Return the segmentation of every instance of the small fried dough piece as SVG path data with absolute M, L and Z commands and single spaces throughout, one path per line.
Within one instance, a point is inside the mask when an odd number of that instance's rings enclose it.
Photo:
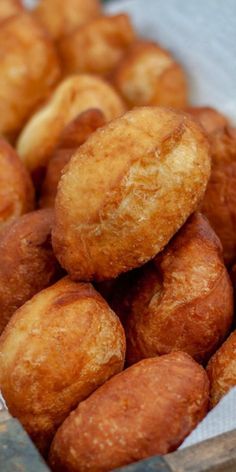
M 53 220 L 53 210 L 40 210 L 29 213 L 17 219 L 5 228 L 0 235 L 0 333 L 2 332 L 11 317 L 15 311 L 35 294 L 55 281 L 59 271 L 59 265 L 53 253 L 51 245 L 51 232 Z
M 156 105 L 177 108 L 182 108 L 186 106 L 187 100 L 187 84 L 184 70 L 175 60 L 169 52 L 152 42 L 140 41 L 131 46 L 124 58 L 118 65 L 112 76 L 113 83 L 130 107 L 148 105 Z
M 102 16 L 90 22 L 81 28 L 76 29 L 73 33 L 63 38 L 59 43 L 59 51 L 62 62 L 64 74 L 68 74 L 78 72 L 83 72 L 104 75 L 108 75 L 121 59 L 127 49 L 135 39 L 135 33 L 133 29 L 128 15 L 124 14 L 110 16 Z
M 11 414 L 18 418 L 40 450 L 45 454 L 58 427 L 76 406 L 109 378 L 123 369 L 125 350 L 125 338 L 123 330 L 118 318 L 105 301 L 94 289 L 90 284 L 76 284 L 67 277 L 52 286 L 42 291 L 16 311 L 0 339 L 0 380 L 1 390 Z
M 220 400 L 224 395 L 226 395 L 231 388 L 236 387 L 236 331 L 234 331 L 215 354 L 211 359 L 207 367 L 207 371 L 210 382 L 210 399 L 211 407 L 214 407 Z
M 101 10 L 100 0 L 40 0 L 34 11 L 36 17 L 46 28 L 55 41 L 62 36 L 71 33 L 76 28 L 81 26 L 100 14 Z
M 222 259 L 222 248 L 219 240 L 205 218 L 200 214 L 193 214 L 161 254 L 145 267 L 131 289 L 127 294 L 127 299 L 129 306 L 129 314 L 125 322 L 127 341 L 127 360 L 130 365 L 146 357 L 151 357 L 168 353 L 174 350 L 181 350 L 188 353 L 198 362 L 205 363 L 221 344 L 229 332 L 233 319 L 233 294 L 232 285 Z M 119 306 L 125 306 L 125 302 Z
M 34 192 L 32 183 L 29 175 L 23 164 L 17 155 L 15 151 L 7 142 L 0 138 L 0 230 L 12 220 L 25 213 L 33 209 L 34 203 Z
M 0 0 L 0 22 L 10 17 L 19 13 L 23 12 L 23 6 L 20 0 Z
M 207 143 L 199 127 L 189 117 L 166 109 L 146 107 L 135 109 L 93 133 L 72 157 L 60 181 L 56 201 L 56 218 L 53 233 L 53 247 L 61 264 L 75 280 L 94 280 L 99 281 L 116 277 L 121 273 L 142 265 L 161 250 L 199 204 L 205 190 L 210 171 L 210 163 Z
M 228 119 L 221 113 L 215 109 L 210 107 L 187 107 L 185 111 L 188 113 L 199 122 L 205 130 L 208 135 L 210 135 L 215 132 L 220 131 L 226 126 L 229 124 Z
M 36 107 L 51 93 L 52 89 L 60 76 L 60 69 L 57 55 L 54 46 L 38 23 L 37 24 L 29 14 L 25 13 L 12 17 L 1 23 L 0 36 L 0 133 L 4 135 L 9 139 L 14 140 L 24 124 Z
M 36 113 L 31 118 L 22 132 L 19 138 L 17 147 L 20 155 L 26 166 L 32 174 L 34 180 L 37 184 L 38 175 L 42 174 L 45 169 L 60 138 L 61 133 L 67 124 L 75 118 L 79 114 L 91 108 L 98 108 L 103 112 L 107 121 L 121 115 L 125 112 L 125 107 L 122 100 L 110 85 L 102 79 L 91 75 L 74 75 L 64 80 L 58 87 L 47 104 Z
M 49 207 L 54 205 L 58 184 L 64 168 L 69 161 L 75 150 L 87 140 L 91 133 L 105 124 L 105 118 L 102 112 L 98 109 L 90 109 L 79 115 L 66 126 L 62 133 L 57 147 L 52 157 L 49 162 L 46 173 L 46 176 L 42 188 L 42 195 L 40 203 L 40 207 Z
M 102 472 L 109 471 L 156 454 L 165 454 L 176 449 L 207 413 L 209 389 L 209 382 L 205 370 L 186 354 L 181 352 L 176 352 L 162 357 L 144 360 L 113 377 L 74 410 L 59 429 L 52 444 L 49 462 L 54 472 L 78 472 L 85 471 Z

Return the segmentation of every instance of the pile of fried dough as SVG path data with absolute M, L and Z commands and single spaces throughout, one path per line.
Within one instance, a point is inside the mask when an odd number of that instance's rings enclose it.
M 40 0 L 34 10 L 26 11 L 19 0 L 0 0 L 0 384 L 0 389 L 11 414 L 18 418 L 54 472 L 104 472 L 156 454 L 165 454 L 176 449 L 203 418 L 236 383 L 236 334 L 233 330 L 234 304 L 233 286 L 236 281 L 236 131 L 225 116 L 210 107 L 190 107 L 186 72 L 169 51 L 157 44 L 139 37 L 126 13 L 113 16 L 104 15 L 98 0 Z

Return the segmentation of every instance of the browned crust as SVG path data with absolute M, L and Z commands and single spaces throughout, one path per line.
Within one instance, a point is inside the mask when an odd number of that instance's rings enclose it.
M 210 401 L 211 407 L 214 407 L 220 400 L 223 396 L 227 394 L 230 389 L 236 386 L 236 331 L 234 331 L 220 348 L 214 355 L 211 359 L 208 365 L 207 370 L 210 382 Z
M 51 232 L 53 220 L 53 212 L 50 210 L 39 210 L 23 216 L 17 219 L 6 227 L 0 236 L 0 333 L 4 329 L 10 318 L 17 309 L 38 292 L 55 281 L 60 272 L 58 263 L 53 253 L 51 245 Z
M 109 380 L 77 408 L 64 423 L 57 433 L 52 445 L 50 456 L 50 464 L 53 470 L 59 472 L 83 472 L 90 471 L 97 472 L 108 471 L 153 455 L 166 453 L 176 449 L 183 440 L 205 415 L 207 411 L 209 387 L 206 372 L 187 355 L 179 351 L 159 358 L 147 359 L 142 361 Z
M 40 292 L 15 312 L 0 339 L 0 380 L 1 390 L 11 414 L 19 419 L 38 447 L 45 454 L 58 427 L 72 410 L 95 389 L 113 375 L 121 371 L 124 363 L 125 349 L 125 336 L 119 320 L 103 299 L 94 289 L 91 285 L 74 283 L 67 277 L 52 286 Z
M 10 17 L 19 13 L 21 13 L 24 11 L 23 6 L 21 0 L 1 0 L 0 3 L 0 22 Z
M 233 297 L 232 286 L 227 272 L 222 260 L 221 247 L 220 242 L 204 217 L 199 214 L 194 214 L 187 222 L 162 253 L 148 266 L 143 271 L 127 294 L 129 306 L 129 314 L 125 323 L 127 339 L 127 359 L 129 363 L 134 363 L 143 358 L 167 353 L 176 350 L 183 350 L 200 362 L 206 362 L 221 344 L 229 332 L 233 317 Z M 120 305 L 121 309 L 125 304 L 124 300 Z

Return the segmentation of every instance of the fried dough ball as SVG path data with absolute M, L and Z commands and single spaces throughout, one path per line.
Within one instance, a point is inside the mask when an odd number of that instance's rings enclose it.
M 15 15 L 24 11 L 23 8 L 22 4 L 20 0 L 0 0 L 0 22 L 10 17 L 11 16 Z
M 80 472 L 84 471 L 105 472 L 156 454 L 165 454 L 176 449 L 207 413 L 209 389 L 209 383 L 205 370 L 186 354 L 181 352 L 177 352 L 162 357 L 144 360 L 115 376 L 103 385 L 78 407 L 66 420 L 58 431 L 52 444 L 49 461 L 53 470 L 59 472 Z
M 15 151 L 7 142 L 0 138 L 0 232 L 5 225 L 22 214 L 32 210 L 34 205 L 34 192 L 32 183 L 28 173 Z
M 66 34 L 68 34 L 78 27 L 86 23 L 100 14 L 101 10 L 100 0 L 40 0 L 34 11 L 36 18 L 40 20 L 55 40 Z
M 214 355 L 211 359 L 208 365 L 207 370 L 210 382 L 210 399 L 211 407 L 214 407 L 220 400 L 224 395 L 226 395 L 231 388 L 236 387 L 236 331 L 234 331 L 220 348 Z
M 105 124 L 105 118 L 103 113 L 98 109 L 89 109 L 78 116 L 67 125 L 61 134 L 58 145 L 48 164 L 46 175 L 42 188 L 42 195 L 40 203 L 40 207 L 49 207 L 54 205 L 58 184 L 65 166 L 69 162 L 72 155 L 77 148 L 84 143 L 92 132 Z
M 199 120 L 207 133 L 210 144 L 210 148 L 212 157 L 212 171 L 201 210 L 206 215 L 221 241 L 223 246 L 224 258 L 227 265 L 231 265 L 236 257 L 236 129 L 230 126 L 227 119 L 221 114 L 214 109 L 204 108 L 194 108 L 188 110 Z
M 28 13 L 16 15 L 1 23 L 0 36 L 0 133 L 12 140 L 14 140 L 24 124 L 39 103 L 49 95 L 53 87 L 60 77 L 60 69 L 57 55 L 54 47 L 42 28 L 33 19 Z
M 124 14 L 110 16 L 102 16 L 93 20 L 81 28 L 76 29 L 73 33 L 63 38 L 59 43 L 59 50 L 62 61 L 64 72 L 68 74 L 76 72 L 84 72 L 105 75 L 109 74 L 118 63 L 123 56 L 125 52 L 135 38 L 135 33 L 133 29 L 128 15 Z
M 51 245 L 51 232 L 53 220 L 53 214 L 52 210 L 48 209 L 29 213 L 17 219 L 9 225 L 5 229 L 0 235 L 0 333 L 4 329 L 10 318 L 15 311 L 35 294 L 55 281 L 59 272 L 59 265 L 53 253 Z
M 60 181 L 56 201 L 56 219 L 53 234 L 53 246 L 60 263 L 75 280 L 95 280 L 99 281 L 116 277 L 121 273 L 142 265 L 160 251 L 198 205 L 204 193 L 210 171 L 210 163 L 207 144 L 201 130 L 189 117 L 166 109 L 146 107 L 135 109 L 93 133 L 72 157 Z
M 125 339 L 123 329 L 117 317 L 104 300 L 94 289 L 90 284 L 76 284 L 66 277 L 52 286 L 40 292 L 19 309 L 15 313 L 0 339 L 0 382 L 1 390 L 11 414 L 19 420 L 41 451 L 45 454 L 58 427 L 76 406 L 109 378 L 123 369 L 125 350 Z
M 233 294 L 232 285 L 222 259 L 222 249 L 219 240 L 205 218 L 200 214 L 194 214 L 171 241 L 164 251 L 145 267 L 131 289 L 127 294 L 127 300 L 129 307 L 129 314 L 126 320 L 127 352 L 127 360 L 130 365 L 143 358 L 156 356 L 179 350 L 185 351 L 198 361 L 205 363 L 221 344 L 229 332 L 233 318 Z
M 113 74 L 113 82 L 117 89 L 126 101 L 130 107 L 148 105 L 158 105 L 177 108 L 182 108 L 186 106 L 187 100 L 187 84 L 184 70 L 175 60 L 170 53 L 153 42 L 139 41 L 132 46 L 118 65 Z
M 98 108 L 103 112 L 107 121 L 111 120 L 116 117 L 123 114 L 125 110 L 124 104 L 121 99 L 112 87 L 102 79 L 94 76 L 86 75 L 75 75 L 66 79 L 60 84 L 47 104 L 37 112 L 30 120 L 19 137 L 17 148 L 22 159 L 36 182 L 42 171 L 46 166 L 60 138 L 61 133 L 67 124 L 79 114 L 91 108 Z

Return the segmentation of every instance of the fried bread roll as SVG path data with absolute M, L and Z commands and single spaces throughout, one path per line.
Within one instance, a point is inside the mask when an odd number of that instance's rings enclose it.
M 55 281 L 59 273 L 59 265 L 53 253 L 51 245 L 51 232 L 53 220 L 53 214 L 52 210 L 39 210 L 27 214 L 17 219 L 9 225 L 0 235 L 0 333 L 4 328 L 15 311 L 35 294 Z
M 100 0 L 40 0 L 34 11 L 34 14 L 39 21 L 43 24 L 55 40 L 66 34 L 68 34 L 78 27 L 86 23 L 93 18 L 99 15 L 101 11 Z
M 15 15 L 24 11 L 23 8 L 22 4 L 20 0 L 1 0 L 0 3 L 0 22 L 10 17 L 11 16 Z
M 125 52 L 135 38 L 135 33 L 133 29 L 128 15 L 124 14 L 110 16 L 102 16 L 93 20 L 81 28 L 76 29 L 69 35 L 63 38 L 59 43 L 59 50 L 62 61 L 64 73 L 68 74 L 78 72 L 83 72 L 104 75 L 109 74 L 122 58 Z
M 4 135 L 10 139 L 14 140 L 24 124 L 39 103 L 49 95 L 53 87 L 60 77 L 60 69 L 57 55 L 54 46 L 41 27 L 29 14 L 25 13 L 10 18 L 1 23 L 0 36 L 0 133 Z
M 23 164 L 14 150 L 7 142 L 0 138 L 0 232 L 5 225 L 22 214 L 32 210 L 34 205 L 34 192 L 32 183 L 29 175 Z
M 42 188 L 42 194 L 40 202 L 40 207 L 49 207 L 54 205 L 58 184 L 62 174 L 62 172 L 68 162 L 76 149 L 85 142 L 92 132 L 105 124 L 105 118 L 103 113 L 98 109 L 89 109 L 78 116 L 67 125 L 61 134 L 58 145 L 50 160 L 47 168 L 46 175 Z
M 76 284 L 68 278 L 64 278 L 56 284 L 42 291 L 16 311 L 0 339 L 0 387 L 10 412 L 19 419 L 24 427 L 41 451 L 45 454 L 58 427 L 76 406 L 109 378 L 123 369 L 125 350 L 125 339 L 123 329 L 118 318 L 92 286 L 88 284 Z
M 187 102 L 187 84 L 184 70 L 175 60 L 170 53 L 153 42 L 143 41 L 139 41 L 133 45 L 118 65 L 113 74 L 112 80 L 117 89 L 126 101 L 130 107 L 148 105 L 158 105 L 177 108 L 183 108 Z
M 223 246 L 224 258 L 227 265 L 231 265 L 236 258 L 236 129 L 231 126 L 225 117 L 214 109 L 204 108 L 194 108 L 188 110 L 202 125 L 205 129 L 210 143 L 210 148 L 212 159 L 212 171 L 201 210 L 206 215 L 221 241 Z
M 214 407 L 220 400 L 223 396 L 227 394 L 230 389 L 236 386 L 236 331 L 234 331 L 220 348 L 214 355 L 211 359 L 208 365 L 207 370 L 208 375 L 210 380 L 210 399 L 211 407 Z
M 165 454 L 176 449 L 207 412 L 209 389 L 209 383 L 205 370 L 186 354 L 181 352 L 176 352 L 159 358 L 147 359 L 142 361 L 109 380 L 78 407 L 66 420 L 57 432 L 51 448 L 50 459 L 50 465 L 55 472 L 80 472 L 84 471 L 105 472 L 156 454 Z
M 233 294 L 232 285 L 222 259 L 222 248 L 219 240 L 205 218 L 200 214 L 194 214 L 172 240 L 162 253 L 143 269 L 131 288 L 127 293 L 127 303 L 123 302 L 120 306 L 126 306 L 126 311 L 129 313 L 125 323 L 127 339 L 127 359 L 129 364 L 136 362 L 142 358 L 165 354 L 174 350 L 183 350 L 200 362 L 206 362 L 221 344 L 229 332 L 233 318 Z
M 77 280 L 102 280 L 116 277 L 121 273 L 141 265 L 153 257 L 159 252 L 199 204 L 205 190 L 210 171 L 210 163 L 207 143 L 199 127 L 186 116 L 165 109 L 148 107 L 135 109 L 93 133 L 72 157 L 60 181 L 56 201 L 56 219 L 53 234 L 53 247 L 62 266 Z
M 79 114 L 91 108 L 98 108 L 103 112 L 107 121 L 108 121 L 124 113 L 125 109 L 123 102 L 114 89 L 110 85 L 100 78 L 90 75 L 74 75 L 64 80 L 58 87 L 47 104 L 32 117 L 20 135 L 17 147 L 19 153 L 28 169 L 32 174 L 35 181 L 41 178 L 42 171 L 46 166 L 60 138 L 61 133 L 67 124 Z

